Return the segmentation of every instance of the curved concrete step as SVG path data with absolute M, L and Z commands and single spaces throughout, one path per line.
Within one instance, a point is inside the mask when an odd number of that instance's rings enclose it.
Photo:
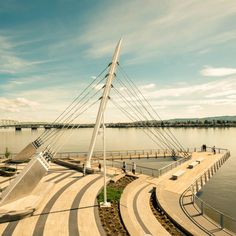
M 152 185 L 148 181 L 149 177 L 141 175 L 138 179 L 132 182 L 127 186 L 122 194 L 120 201 L 120 209 L 122 218 L 125 225 L 130 235 L 136 236 L 141 235 L 139 236 L 148 235 L 162 235 L 164 236 L 169 234 L 159 223 L 153 214 L 151 210 L 149 200 L 150 202 L 150 190 L 152 190 Z

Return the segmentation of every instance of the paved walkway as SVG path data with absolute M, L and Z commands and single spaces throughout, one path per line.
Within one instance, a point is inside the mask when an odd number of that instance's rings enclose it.
M 158 235 L 165 236 L 170 235 L 161 225 L 155 217 L 150 207 L 150 198 L 151 192 L 153 188 L 153 184 L 149 182 L 153 178 L 142 175 L 138 175 L 139 177 L 138 179 L 130 183 L 125 189 L 123 193 L 120 201 L 120 205 L 121 215 L 124 223 L 130 235 L 136 236 L 153 235 Z
M 213 155 L 210 153 L 193 153 L 193 158 L 182 165 L 169 172 L 161 178 L 161 182 L 156 183 L 157 186 L 156 191 L 158 200 L 162 207 L 173 219 L 190 232 L 194 235 L 204 236 L 205 235 L 231 235 L 224 230 L 220 230 L 219 227 L 214 224 L 210 223 L 208 219 L 203 215 L 198 215 L 198 225 L 193 221 L 193 217 L 188 217 L 184 212 L 181 207 L 180 198 L 182 194 L 194 181 L 196 179 L 202 175 L 211 165 L 222 157 L 222 154 Z M 187 168 L 189 164 L 200 157 L 205 159 L 200 164 L 196 166 L 192 169 Z M 183 170 L 186 172 L 176 180 L 171 179 L 172 174 L 179 170 Z M 201 227 L 197 226 L 201 224 Z
M 52 188 L 48 193 L 47 197 L 44 197 L 37 209 L 32 216 L 18 221 L 0 224 L 0 235 L 7 236 L 11 235 L 16 236 L 25 236 L 32 235 L 36 236 L 45 235 L 45 236 L 52 235 L 82 235 L 87 236 L 94 235 L 103 235 L 104 233 L 101 229 L 100 223 L 97 219 L 96 206 L 95 202 L 97 194 L 103 185 L 103 180 L 101 174 L 88 175 L 83 178 L 81 173 L 53 164 L 52 165 L 48 174 L 43 178 L 42 182 L 47 183 L 52 183 L 54 184 Z

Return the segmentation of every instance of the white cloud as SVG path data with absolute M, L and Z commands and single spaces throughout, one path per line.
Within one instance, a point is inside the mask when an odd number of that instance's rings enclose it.
M 23 98 L 9 99 L 4 97 L 0 97 L 0 110 L 10 112 L 20 112 L 22 108 L 23 109 L 28 108 L 31 110 L 35 110 L 34 109 L 39 106 L 39 103 Z
M 156 86 L 155 85 L 154 83 L 149 83 L 151 84 L 147 84 L 145 85 L 139 86 L 139 89 L 142 90 L 152 89 Z
M 32 69 L 32 67 L 37 65 L 40 64 L 51 62 L 53 60 L 46 60 L 30 61 L 23 58 L 19 56 L 16 50 L 17 46 L 17 45 L 12 42 L 10 38 L 2 35 L 0 35 L 0 73 L 13 74 L 24 71 L 29 71 L 27 70 Z M 20 44 L 19 42 L 18 45 Z
M 227 76 L 231 75 L 236 74 L 236 68 L 226 68 L 222 67 L 218 68 L 210 67 L 206 67 L 206 68 L 200 71 L 201 75 L 208 77 L 220 77 Z
M 76 39 L 78 43 L 82 43 L 88 46 L 86 53 L 90 57 L 96 58 L 108 55 L 114 50 L 115 43 L 124 34 L 124 44 L 122 53 L 132 53 L 132 61 L 129 63 L 139 63 L 151 58 L 169 54 L 183 53 L 184 52 L 205 50 L 213 45 L 221 44 L 234 39 L 236 36 L 236 30 L 228 31 L 221 26 L 236 12 L 236 4 L 232 1 L 211 0 L 201 1 L 190 0 L 186 1 L 175 0 L 171 1 L 148 1 L 148 5 L 145 1 L 140 0 L 134 1 L 111 2 L 113 4 L 107 4 L 106 14 L 103 12 L 96 14 L 96 18 L 91 17 L 85 32 L 80 37 Z M 114 31 L 114 24 L 116 29 Z

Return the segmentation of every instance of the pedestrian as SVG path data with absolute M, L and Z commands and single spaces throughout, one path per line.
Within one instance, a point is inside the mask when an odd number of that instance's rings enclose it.
M 136 163 L 132 162 L 132 172 L 135 176 L 136 170 Z
M 86 170 L 84 162 L 82 166 L 83 170 L 83 176 L 85 176 Z
M 101 171 L 101 165 L 100 161 L 98 165 L 99 171 L 100 173 Z
M 214 154 L 215 155 L 216 154 L 216 150 L 214 145 L 212 148 L 213 155 Z
M 206 152 L 206 144 L 203 144 L 202 147 L 202 151 L 205 152 Z
M 122 169 L 125 174 L 126 172 L 127 165 L 125 161 L 123 161 L 123 164 Z

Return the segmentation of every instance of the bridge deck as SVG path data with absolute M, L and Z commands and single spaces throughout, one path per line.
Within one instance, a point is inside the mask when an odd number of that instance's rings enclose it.
M 163 177 L 161 182 L 157 181 L 156 186 L 157 197 L 159 202 L 161 206 L 177 223 L 181 225 L 190 232 L 194 235 L 209 235 L 209 232 L 214 235 L 232 235 L 229 231 L 223 230 L 217 225 L 209 220 L 210 219 L 201 214 L 196 214 L 196 208 L 194 207 L 190 208 L 187 216 L 182 208 L 180 200 L 181 196 L 190 185 L 194 183 L 194 181 L 204 173 L 216 162 L 222 158 L 223 154 L 219 154 L 213 155 L 210 153 L 193 153 L 192 159 L 186 162 L 182 165 L 169 172 Z M 178 170 L 185 170 L 185 174 L 176 180 L 171 179 L 172 174 Z M 196 166 L 192 169 L 187 168 L 190 163 L 200 158 L 204 157 L 205 160 Z

